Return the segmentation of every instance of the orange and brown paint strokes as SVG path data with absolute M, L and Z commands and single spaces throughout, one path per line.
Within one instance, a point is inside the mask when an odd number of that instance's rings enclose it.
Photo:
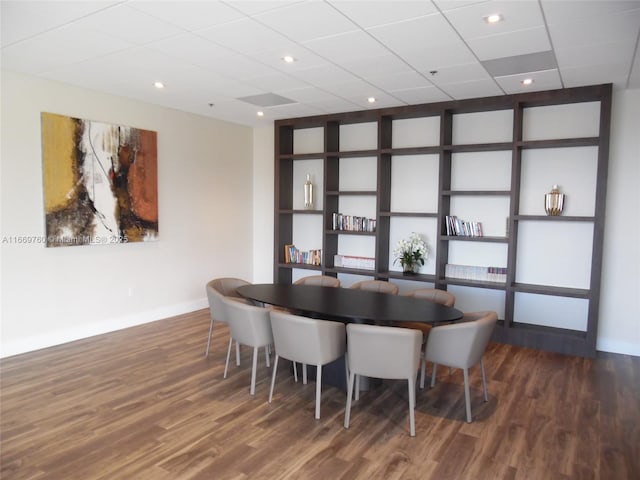
M 42 113 L 43 175 L 47 246 L 64 246 L 154 240 L 158 233 L 157 156 L 157 132 L 95 122 L 48 113 Z

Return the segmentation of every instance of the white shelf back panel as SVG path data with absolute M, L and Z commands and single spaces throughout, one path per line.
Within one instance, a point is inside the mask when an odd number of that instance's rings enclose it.
M 595 212 L 595 196 L 597 177 L 597 167 L 598 147 L 575 147 L 569 148 L 530 150 L 524 150 L 522 156 L 522 169 L 520 199 L 520 213 L 531 215 L 545 215 L 544 204 L 545 194 L 551 191 L 554 184 L 558 184 L 560 192 L 565 194 L 563 215 L 578 216 L 593 216 Z
M 506 236 L 507 222 L 510 200 L 509 196 L 455 196 L 451 198 L 451 214 L 458 217 L 460 220 L 470 222 L 481 222 L 484 236 Z
M 338 213 L 345 215 L 358 216 L 372 219 L 376 219 L 376 198 L 373 196 L 361 196 L 340 196 L 338 203 Z
M 449 241 L 449 255 L 447 264 L 489 267 L 507 267 L 507 244 L 499 243 L 487 243 L 463 241 Z
M 504 309 L 505 301 L 505 292 L 500 290 L 474 288 L 462 286 L 450 285 L 446 290 L 454 294 L 456 298 L 454 307 L 464 312 L 493 311 L 497 313 L 499 319 L 505 319 L 505 313 Z
M 523 114 L 523 140 L 537 140 L 582 137 L 597 137 L 599 133 L 600 102 L 585 102 L 570 104 L 525 108 Z
M 551 296 L 516 292 L 514 306 L 514 322 L 528 324 L 552 327 L 586 332 L 587 328 L 588 310 L 589 302 L 585 299 Z
M 435 146 L 439 145 L 440 139 L 440 116 L 428 117 L 392 120 L 392 148 Z
M 428 218 L 394 217 L 390 219 L 389 271 L 402 271 L 402 267 L 399 262 L 394 263 L 395 258 L 393 252 L 398 242 L 403 239 L 408 239 L 412 231 L 420 234 L 427 245 L 428 253 L 425 265 L 421 266 L 419 273 L 426 274 L 435 274 L 435 263 L 437 239 L 437 235 L 438 231 L 436 218 Z
M 347 191 L 377 191 L 377 157 L 342 157 L 339 162 L 339 189 Z
M 593 223 L 572 222 L 521 221 L 519 225 L 517 256 L 516 282 L 574 288 L 588 289 L 590 284 L 593 227 Z
M 293 209 L 304 209 L 304 185 L 306 181 L 306 175 L 309 174 L 314 187 L 314 210 L 323 210 L 323 194 L 324 188 L 323 159 L 312 159 L 310 160 L 296 160 L 293 164 Z
M 338 254 L 342 255 L 366 257 L 375 258 L 375 237 L 371 236 L 345 235 L 339 235 L 338 242 Z
M 315 153 L 320 153 L 324 152 L 324 127 L 316 127 L 314 128 L 298 129 L 294 130 L 294 143 L 293 152 L 294 154 Z
M 377 122 L 370 122 L 366 123 L 361 123 L 344 125 L 340 125 L 339 136 L 339 147 L 340 151 L 367 150 L 378 148 L 377 142 L 378 128 Z
M 492 152 L 476 152 L 452 153 L 451 184 L 451 190 L 511 190 L 511 151 L 494 151 Z
M 497 111 L 457 114 L 453 115 L 452 128 L 452 144 L 468 144 L 483 143 L 506 142 L 512 141 L 513 135 L 513 110 L 497 110 Z
M 393 156 L 391 162 L 391 212 L 412 212 L 435 213 L 438 207 L 438 178 L 439 160 L 438 155 L 410 155 L 406 156 Z
M 299 269 L 293 268 L 292 271 L 292 284 L 301 278 L 302 278 L 310 276 L 317 276 L 322 274 L 318 271 L 312 271 L 305 269 Z
M 322 249 L 322 235 L 323 231 L 322 224 L 322 215 L 293 214 L 292 226 L 293 230 L 292 237 L 293 244 L 300 250 L 305 251 L 318 249 Z

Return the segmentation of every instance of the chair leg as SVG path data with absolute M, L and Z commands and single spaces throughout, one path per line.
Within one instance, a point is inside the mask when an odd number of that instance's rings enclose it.
M 306 385 L 307 383 L 307 365 L 303 363 L 302 365 L 303 373 L 303 384 Z
M 410 431 L 410 436 L 415 436 L 415 378 L 408 378 L 409 407 Z
M 266 367 L 269 368 L 270 366 L 270 348 L 269 346 L 265 346 L 265 355 Z
M 258 347 L 254 347 L 253 354 L 252 370 L 251 379 L 250 394 L 253 395 L 255 394 L 255 385 L 256 377 L 257 363 L 258 351 Z
M 349 378 L 348 391 L 347 395 L 347 399 L 345 411 L 344 428 L 349 429 L 350 417 L 351 401 L 353 394 L 355 379 L 355 374 L 351 371 Z
M 470 423 L 472 422 L 470 400 L 469 377 L 468 368 L 463 368 L 464 378 L 465 400 L 466 412 L 467 422 Z
M 488 396 L 486 382 L 486 378 L 484 364 L 482 357 L 480 362 L 481 366 L 482 380 L 483 386 L 484 398 L 485 402 L 488 402 Z
M 355 401 L 359 401 L 360 387 L 360 381 L 361 377 L 360 375 L 356 375 L 355 378 Z
M 293 366 L 294 376 L 294 380 L 297 384 L 298 380 L 297 367 L 296 361 L 292 362 Z
M 423 357 L 422 361 L 420 377 L 420 389 L 424 389 L 425 380 L 426 370 L 426 359 L 424 358 Z
M 211 341 L 213 331 L 214 321 L 215 320 L 211 319 L 207 345 L 205 355 L 207 358 L 209 353 Z
M 279 356 L 277 353 L 274 360 L 274 363 L 272 377 L 269 395 L 268 402 L 271 403 L 272 401 L 273 394 L 275 383 L 277 371 L 277 367 L 279 358 Z
M 228 368 L 231 350 L 233 339 L 232 337 L 229 338 L 229 342 L 228 349 L 226 359 L 225 368 L 223 376 L 226 380 L 227 376 Z M 235 345 L 238 345 L 237 341 Z
M 436 381 L 437 368 L 437 364 L 435 363 L 433 363 L 431 381 L 431 387 L 432 389 L 435 385 Z
M 320 413 L 321 391 L 322 369 L 322 365 L 317 365 L 316 384 L 316 396 L 315 415 L 315 419 L 320 419 Z
M 346 385 L 348 385 L 349 379 L 349 373 L 348 360 L 348 356 L 347 352 L 345 352 L 344 357 L 345 367 L 346 381 Z
M 237 341 L 236 344 L 236 365 L 239 366 L 241 365 L 240 352 L 240 345 Z

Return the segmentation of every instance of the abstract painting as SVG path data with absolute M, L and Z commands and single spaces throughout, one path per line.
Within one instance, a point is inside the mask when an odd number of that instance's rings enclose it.
M 157 132 L 75 118 L 43 112 L 41 116 L 42 136 L 44 200 L 46 217 L 46 243 L 48 247 L 138 242 L 156 240 L 158 235 L 157 144 Z

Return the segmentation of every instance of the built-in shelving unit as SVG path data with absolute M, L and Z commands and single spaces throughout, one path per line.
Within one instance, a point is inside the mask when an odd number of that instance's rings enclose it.
M 274 281 L 291 284 L 297 270 L 335 276 L 357 275 L 392 281 L 408 281 L 454 291 L 457 307 L 467 311 L 484 309 L 497 310 L 501 319 L 493 337 L 498 341 L 582 356 L 594 356 L 598 320 L 611 104 L 611 84 L 578 88 L 282 120 L 275 123 L 275 204 Z M 429 263 L 417 274 L 407 276 L 395 268 L 392 252 L 395 242 L 413 228 L 424 230 L 430 246 Z M 445 277 L 445 268 L 448 263 L 507 268 L 506 283 Z M 453 215 L 487 223 L 484 237 L 446 235 L 445 217 Z M 284 263 L 283 245 L 302 242 L 301 250 L 322 248 L 322 266 Z M 332 230 L 334 212 L 376 219 L 376 232 Z M 546 216 L 543 206 L 544 195 L 555 182 L 566 188 L 567 206 L 562 216 Z M 296 199 L 302 188 L 303 169 L 316 171 L 317 209 L 305 211 Z M 336 254 L 375 257 L 374 271 L 333 266 Z

